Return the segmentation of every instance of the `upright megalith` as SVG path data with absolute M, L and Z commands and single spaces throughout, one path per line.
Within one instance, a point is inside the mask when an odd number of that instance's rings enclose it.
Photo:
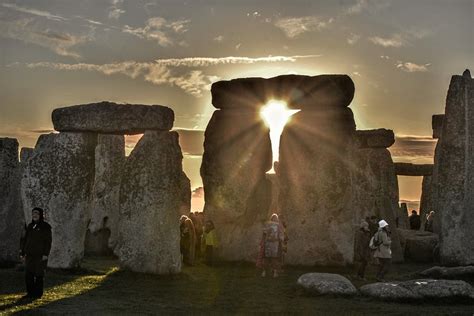
M 188 182 L 183 181 L 184 174 L 182 168 L 182 155 L 176 132 L 160 131 L 147 131 L 137 144 L 125 162 L 120 191 L 120 213 L 118 241 L 115 251 L 119 258 L 122 267 L 138 272 L 165 274 L 179 273 L 181 267 L 179 218 L 180 210 L 183 200 L 183 194 L 191 189 L 181 187 Z
M 98 239 L 105 238 L 109 238 L 102 243 L 106 243 L 111 250 L 115 247 L 118 231 L 119 211 L 119 196 L 122 173 L 123 166 L 125 162 L 125 141 L 123 135 L 115 135 L 99 134 L 95 151 L 95 170 L 91 201 L 91 216 L 88 228 L 90 232 L 89 237 Z M 109 230 L 108 234 L 102 230 Z
M 440 138 L 442 131 L 443 126 L 444 114 L 439 114 L 441 115 L 433 115 L 432 118 L 432 129 L 433 131 L 432 136 L 435 140 L 436 139 Z
M 271 145 L 268 128 L 263 123 L 258 111 L 254 109 L 245 109 L 233 108 L 215 111 L 207 126 L 205 134 L 204 151 L 201 173 L 205 190 L 205 208 L 206 216 L 214 221 L 220 244 L 220 256 L 227 260 L 254 260 L 257 255 L 257 246 L 261 233 L 262 223 L 267 219 L 271 200 L 271 184 L 264 174 L 271 169 L 272 161 Z M 213 85 L 213 97 L 216 93 L 225 94 Z M 232 90 L 226 92 L 232 95 Z
M 435 166 L 432 180 L 433 208 L 436 212 L 436 216 L 440 221 L 440 253 L 442 264 L 456 264 L 466 265 L 474 263 L 474 231 L 471 227 L 474 227 L 474 81 L 466 71 L 463 76 L 455 75 L 451 79 L 446 101 L 445 115 L 443 121 L 442 132 L 435 151 Z
M 19 260 L 19 253 L 18 253 L 20 238 L 24 223 L 23 215 L 20 196 L 20 169 L 18 155 L 18 140 L 11 138 L 0 138 L 0 229 L 0 238 L 1 242 L 0 253 L 0 263 L 7 262 L 14 262 Z
M 433 165 L 431 164 L 420 164 L 404 163 L 398 162 L 400 163 L 395 163 L 395 171 L 397 175 L 406 176 L 431 176 L 433 172 Z
M 170 108 L 159 105 L 123 104 L 118 104 L 111 102 L 104 101 L 99 103 L 84 104 L 59 108 L 55 109 L 52 113 L 52 120 L 55 130 L 62 132 L 93 132 L 105 134 L 109 133 L 114 134 L 141 134 L 148 130 L 169 130 L 173 127 L 174 113 Z
M 280 191 L 279 198 L 281 210 L 287 221 L 289 239 L 287 262 L 292 264 L 315 265 L 343 265 L 353 261 L 353 229 L 352 225 L 354 213 L 352 205 L 352 182 L 350 161 L 349 157 L 355 132 L 355 123 L 351 109 L 347 108 L 354 94 L 353 83 L 348 76 L 324 76 L 325 80 L 329 80 L 331 89 L 322 88 L 321 94 L 316 89 L 311 93 L 302 94 L 298 102 L 292 106 L 303 105 L 301 111 L 292 116 L 291 122 L 285 127 L 281 136 L 279 169 Z M 319 95 L 335 102 L 318 102 L 313 95 Z M 339 78 L 347 78 L 350 84 L 341 84 L 347 81 L 339 81 Z M 311 86 L 314 79 L 308 78 L 307 84 Z
M 57 134 L 53 133 L 40 136 L 30 159 L 25 162 L 21 183 L 23 207 L 27 221 L 31 221 L 31 208 L 40 207 L 45 210 L 46 219 L 52 226 L 53 239 L 50 258 L 48 262 L 49 266 L 59 268 L 70 268 L 78 265 L 83 256 L 85 235 L 88 221 L 90 217 L 90 202 L 91 190 L 94 179 L 94 153 L 98 135 L 91 133 L 78 133 L 67 132 Z

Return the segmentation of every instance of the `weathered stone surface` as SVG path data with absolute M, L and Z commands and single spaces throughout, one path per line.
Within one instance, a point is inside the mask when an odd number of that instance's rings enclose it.
M 440 250 L 441 262 L 445 264 L 462 265 L 474 264 L 474 229 L 474 176 L 474 79 L 459 76 L 452 76 L 446 102 L 445 116 L 443 122 L 442 135 L 438 142 L 435 152 L 435 166 L 432 181 L 433 209 L 436 213 L 434 229 L 440 229 Z
M 290 108 L 304 109 L 308 110 L 326 108 L 340 108 L 347 107 L 353 99 L 355 89 L 354 84 L 350 77 L 346 75 L 326 75 L 314 76 L 288 75 L 283 75 L 268 79 L 260 78 L 244 78 L 227 81 L 220 81 L 213 84 L 211 89 L 212 97 L 212 104 L 219 109 L 242 108 L 258 109 L 270 99 L 281 99 L 287 101 Z
M 301 111 L 292 116 L 291 122 L 285 127 L 281 137 L 279 171 L 280 193 L 279 197 L 281 210 L 287 221 L 289 238 L 288 251 L 286 261 L 290 264 L 315 265 L 343 265 L 353 261 L 353 222 L 354 210 L 352 199 L 351 158 L 349 154 L 355 127 L 352 111 L 348 107 L 336 110 L 328 111 Z
M 360 292 L 364 295 L 378 299 L 394 301 L 416 301 L 446 299 L 472 299 L 474 291 L 471 285 L 463 281 L 457 280 L 445 280 L 423 279 L 401 282 L 377 283 L 369 284 L 361 287 Z
M 0 229 L 0 238 L 1 242 L 0 251 L 0 262 L 14 262 L 19 260 L 19 248 L 20 238 L 24 225 L 24 220 L 21 203 L 20 194 L 20 169 L 18 157 L 18 140 L 11 138 L 0 138 Z
M 357 145 L 361 148 L 387 148 L 391 146 L 395 143 L 395 138 L 394 134 L 392 130 L 384 129 L 375 129 L 373 130 L 360 130 L 356 131 L 356 139 Z
M 423 177 L 422 186 L 422 190 L 420 202 L 420 209 L 419 213 L 421 221 L 422 226 L 420 227 L 424 227 L 425 219 L 426 221 L 426 216 L 432 209 L 432 192 L 431 194 L 432 186 L 432 176 L 425 176 Z
M 432 137 L 436 139 L 440 138 L 441 136 L 442 131 L 443 127 L 444 114 L 441 114 L 437 115 L 433 115 L 432 118 L 432 127 L 433 133 Z
M 445 267 L 435 266 L 425 270 L 419 273 L 420 276 L 428 278 L 443 279 L 474 279 L 474 266 Z
M 395 171 L 397 175 L 406 176 L 431 176 L 433 172 L 433 165 L 431 164 L 420 164 L 404 163 L 398 162 L 396 163 L 395 164 Z
M 398 212 L 395 219 L 397 224 L 398 224 L 397 227 L 403 229 L 408 229 L 410 228 L 408 215 L 408 211 L 407 204 L 405 203 L 400 203 L 400 208 L 399 206 Z
M 52 113 L 52 119 L 55 130 L 63 132 L 93 132 L 105 134 L 109 133 L 114 134 L 139 134 L 143 133 L 147 130 L 159 130 L 167 131 L 172 128 L 174 120 L 174 113 L 170 108 L 159 105 L 119 104 L 105 101 L 104 102 L 78 105 L 60 108 L 55 109 Z
M 88 228 L 92 236 L 100 230 L 109 229 L 109 237 L 108 244 L 111 249 L 115 247 L 118 231 L 119 209 L 119 196 L 122 170 L 125 162 L 125 143 L 123 135 L 109 135 L 99 134 L 95 151 L 95 167 L 94 182 L 92 190 L 91 203 L 91 216 Z
M 398 230 L 403 251 L 404 251 L 405 259 L 415 262 L 433 262 L 435 259 L 434 255 L 435 249 L 438 244 L 439 240 L 438 235 L 430 232 L 420 231 L 405 229 L 400 229 Z
M 178 141 L 178 134 L 174 132 L 147 131 L 137 144 L 125 163 L 120 192 L 120 206 L 119 237 L 115 252 L 118 256 L 122 267 L 138 272 L 162 274 L 169 274 L 178 273 L 181 268 L 181 258 L 179 244 L 180 237 L 179 224 L 179 213 L 183 198 L 182 177 L 185 176 L 182 167 L 182 156 Z
M 403 253 L 400 244 L 398 233 L 396 229 L 396 218 L 399 217 L 400 210 L 398 204 L 399 199 L 398 186 L 398 181 L 390 152 L 384 148 L 366 148 L 364 149 L 354 149 L 351 160 L 353 200 L 352 212 L 354 213 L 353 226 L 356 227 L 362 219 L 374 215 L 388 222 L 392 232 L 391 236 L 392 242 L 391 248 L 392 252 L 392 258 L 394 262 L 399 262 L 403 261 Z
M 78 265 L 83 256 L 85 235 L 90 214 L 90 197 L 94 176 L 94 151 L 98 135 L 90 133 L 61 133 L 57 134 L 51 133 L 39 137 L 32 157 L 26 162 L 22 179 L 22 198 L 24 211 L 27 222 L 31 221 L 31 209 L 36 206 L 45 209 L 46 219 L 52 226 L 53 239 L 50 257 L 48 262 L 49 266 L 57 268 L 70 268 Z
M 306 273 L 299 277 L 297 281 L 297 284 L 302 287 L 308 292 L 314 295 L 332 295 L 349 296 L 357 294 L 357 290 L 351 282 L 346 278 L 342 276 L 337 274 L 321 273 Z
M 262 232 L 263 224 L 269 217 L 271 198 L 271 183 L 265 177 L 265 172 L 271 169 L 272 159 L 271 147 L 268 128 L 264 126 L 258 112 L 225 109 L 215 111 L 207 126 L 205 134 L 204 151 L 201 173 L 205 189 L 205 207 L 206 217 L 214 221 L 220 244 L 220 258 L 227 260 L 240 260 L 253 261 L 257 258 L 258 245 Z

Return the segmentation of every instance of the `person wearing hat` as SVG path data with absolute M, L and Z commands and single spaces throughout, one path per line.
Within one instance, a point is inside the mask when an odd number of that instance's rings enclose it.
M 360 229 L 356 231 L 354 247 L 355 246 L 354 252 L 355 256 L 354 259 L 357 264 L 358 262 L 357 277 L 364 280 L 365 274 L 365 270 L 369 261 L 370 261 L 371 251 L 369 247 L 369 244 L 371 236 L 369 228 L 367 221 L 363 220 L 360 225 Z
M 379 227 L 378 231 L 374 237 L 375 241 L 378 246 L 374 253 L 374 257 L 378 259 L 379 263 L 379 268 L 376 277 L 377 281 L 384 281 L 384 277 L 388 270 L 391 260 L 391 240 L 389 236 L 390 232 L 388 223 L 384 220 L 379 220 Z
M 26 228 L 25 236 L 21 241 L 20 257 L 25 261 L 25 280 L 27 292 L 24 298 L 34 299 L 41 298 L 43 294 L 43 280 L 48 258 L 50 252 L 52 240 L 51 226 L 46 222 L 44 220 L 44 210 L 36 206 L 32 211 L 32 221 Z

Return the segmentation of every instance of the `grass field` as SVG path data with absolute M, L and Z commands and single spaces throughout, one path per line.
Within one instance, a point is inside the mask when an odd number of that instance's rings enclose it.
M 42 299 L 26 304 L 19 302 L 19 298 L 24 294 L 23 272 L 12 269 L 0 269 L 0 314 L 81 314 L 85 315 L 102 314 L 164 314 L 174 313 L 197 314 L 212 314 L 290 313 L 331 315 L 404 314 L 432 315 L 447 314 L 474 315 L 474 305 L 443 302 L 428 302 L 421 304 L 409 304 L 380 302 L 361 297 L 346 298 L 334 297 L 310 297 L 296 286 L 296 280 L 302 274 L 308 272 L 323 272 L 340 273 L 351 279 L 356 286 L 364 285 L 361 281 L 353 280 L 350 269 L 340 268 L 314 268 L 288 267 L 283 275 L 278 278 L 261 278 L 253 265 L 245 264 L 223 264 L 216 267 L 210 267 L 200 264 L 193 267 L 185 267 L 181 274 L 173 276 L 160 276 L 127 272 L 118 269 L 116 260 L 104 258 L 86 258 L 82 269 L 74 271 L 48 271 L 45 280 L 45 294 Z M 424 265 L 405 264 L 393 266 L 389 279 L 408 279 L 416 272 L 429 266 Z M 370 267 L 368 274 L 373 276 L 375 267 Z M 365 283 L 375 281 L 371 278 Z

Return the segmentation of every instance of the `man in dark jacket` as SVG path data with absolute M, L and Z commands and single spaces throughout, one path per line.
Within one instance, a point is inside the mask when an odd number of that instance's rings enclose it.
M 409 218 L 410 228 L 412 230 L 419 230 L 421 226 L 421 221 L 420 216 L 417 214 L 416 210 L 412 210 L 412 213 Z
M 51 226 L 44 221 L 44 213 L 43 209 L 37 207 L 32 210 L 32 221 L 26 228 L 26 232 L 24 237 L 21 241 L 21 247 L 20 254 L 21 258 L 25 260 L 25 278 L 27 293 L 24 298 L 30 298 L 32 299 L 41 298 L 43 294 L 43 284 L 44 274 L 48 258 L 50 252 L 52 239 Z
M 355 247 L 354 251 L 355 257 L 355 262 L 358 263 L 357 275 L 360 279 L 364 279 L 365 275 L 365 271 L 368 263 L 371 257 L 371 251 L 369 247 L 370 238 L 371 238 L 369 227 L 369 225 L 365 220 L 360 224 L 360 229 L 356 232 L 355 239 Z

